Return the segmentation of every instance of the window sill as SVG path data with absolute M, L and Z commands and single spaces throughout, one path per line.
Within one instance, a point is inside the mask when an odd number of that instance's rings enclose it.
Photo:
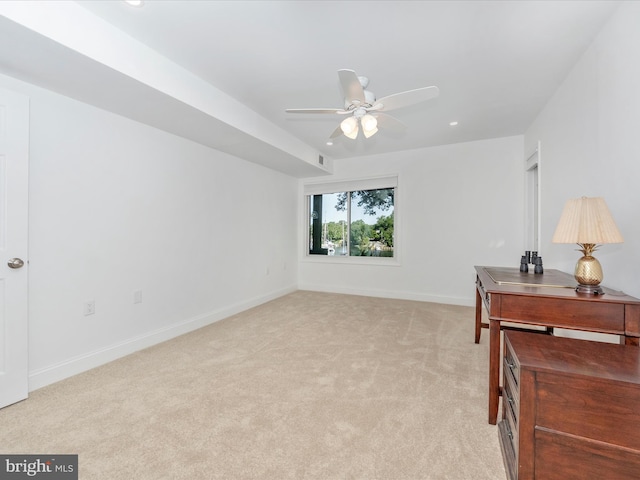
M 400 263 L 396 257 L 377 258 L 375 257 L 362 257 L 340 256 L 318 255 L 304 255 L 301 261 L 309 263 L 328 264 L 362 265 L 371 266 L 385 266 L 396 267 L 400 266 Z

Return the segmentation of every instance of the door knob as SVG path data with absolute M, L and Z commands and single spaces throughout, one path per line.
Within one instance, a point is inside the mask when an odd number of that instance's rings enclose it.
M 18 258 L 13 258 L 8 261 L 8 266 L 13 269 L 18 269 L 24 266 L 24 262 L 22 259 Z

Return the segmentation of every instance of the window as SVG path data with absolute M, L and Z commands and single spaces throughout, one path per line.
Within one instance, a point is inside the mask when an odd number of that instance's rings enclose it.
M 394 257 L 395 229 L 395 197 L 397 177 L 357 182 L 343 182 L 331 185 L 307 185 L 305 189 L 308 209 L 308 254 L 347 257 Z

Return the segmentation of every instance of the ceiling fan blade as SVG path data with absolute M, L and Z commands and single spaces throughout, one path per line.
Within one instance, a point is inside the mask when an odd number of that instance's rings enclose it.
M 343 133 L 343 132 L 340 125 L 338 125 L 338 126 L 330 136 L 329 138 L 332 139 L 334 139 L 344 134 Z
M 399 120 L 392 116 L 381 112 L 376 112 L 371 114 L 377 119 L 379 127 L 391 132 L 400 133 L 406 129 L 406 125 Z
M 306 108 L 304 109 L 286 109 L 285 111 L 288 113 L 301 113 L 322 114 L 345 114 L 352 113 L 341 108 Z
M 354 71 L 345 69 L 341 70 L 338 70 L 338 74 L 345 99 L 346 104 L 354 104 L 361 105 L 366 103 L 365 98 L 364 91 L 356 74 Z
M 376 110 L 385 111 L 402 108 L 434 98 L 439 95 L 439 89 L 435 86 L 430 86 L 393 94 L 382 98 L 375 102 L 371 110 Z

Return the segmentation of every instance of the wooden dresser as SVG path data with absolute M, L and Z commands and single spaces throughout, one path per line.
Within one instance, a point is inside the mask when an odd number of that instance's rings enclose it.
M 507 476 L 511 480 L 537 479 L 541 480 L 640 479 L 640 350 L 636 347 L 564 338 L 542 334 L 508 331 L 505 335 L 503 372 L 504 382 L 502 418 L 498 425 L 499 435 Z

